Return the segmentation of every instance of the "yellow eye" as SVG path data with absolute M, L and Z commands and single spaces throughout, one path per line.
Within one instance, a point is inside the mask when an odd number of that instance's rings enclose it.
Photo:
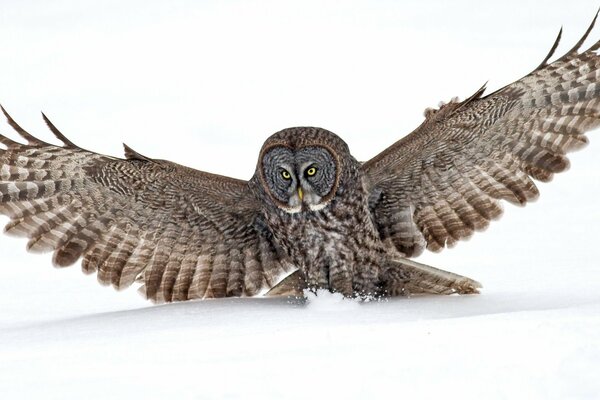
M 310 167 L 310 168 L 306 170 L 306 175 L 309 176 L 313 176 L 315 175 L 317 171 L 316 167 Z
M 291 174 L 286 170 L 282 170 L 281 174 L 283 178 L 287 180 L 291 179 Z

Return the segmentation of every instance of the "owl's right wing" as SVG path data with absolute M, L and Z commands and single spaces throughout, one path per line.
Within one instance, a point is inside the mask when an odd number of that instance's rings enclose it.
M 257 223 L 258 205 L 251 192 L 247 182 L 191 169 L 171 162 L 147 158 L 126 147 L 126 160 L 98 154 L 79 148 L 67 139 L 43 116 L 51 130 L 65 145 L 57 146 L 43 142 L 26 132 L 2 109 L 11 125 L 27 143 L 23 144 L 0 135 L 0 141 L 6 148 L 0 148 L 0 212 L 12 219 L 5 228 L 6 232 L 29 237 L 28 251 L 54 251 L 53 263 L 61 267 L 71 265 L 82 257 L 82 269 L 88 273 L 97 272 L 99 282 L 123 289 L 136 281 L 143 281 L 142 292 L 149 298 L 156 301 L 178 301 L 196 298 L 261 295 L 275 287 L 296 269 L 273 244 L 266 229 Z

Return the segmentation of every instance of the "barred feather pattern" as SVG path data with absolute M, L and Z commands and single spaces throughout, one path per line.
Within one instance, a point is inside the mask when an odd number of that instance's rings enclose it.
M 600 58 L 597 53 L 600 42 L 583 52 L 578 51 L 594 25 L 595 20 L 576 46 L 556 61 L 547 64 L 560 40 L 560 33 L 548 55 L 537 69 L 523 78 L 487 96 L 483 96 L 485 86 L 463 102 L 453 101 L 436 110 L 426 109 L 426 119 L 417 129 L 363 165 L 363 169 L 371 195 L 370 204 L 382 240 L 407 256 L 416 256 L 426 248 L 436 252 L 488 227 L 490 221 L 498 218 L 502 212 L 500 200 L 519 205 L 535 200 L 539 194 L 533 179 L 548 183 L 554 175 L 567 169 L 570 163 L 565 155 L 586 145 L 587 139 L 584 133 L 600 125 Z
M 600 41 L 584 52 L 578 52 L 594 24 L 567 54 L 548 64 L 560 40 L 560 34 L 544 61 L 529 75 L 485 97 L 485 86 L 463 101 L 454 100 L 436 110 L 426 109 L 423 125 L 369 161 L 360 165 L 350 153 L 346 142 L 330 131 L 312 127 L 285 128 L 265 141 L 253 179 L 248 182 L 202 172 L 167 161 L 151 159 L 125 146 L 125 159 L 104 156 L 76 147 L 43 115 L 45 122 L 63 146 L 49 145 L 26 132 L 3 110 L 8 122 L 26 143 L 16 142 L 0 134 L 0 213 L 10 216 L 6 232 L 28 237 L 28 250 L 52 253 L 55 266 L 69 266 L 81 259 L 84 272 L 97 274 L 99 282 L 122 289 L 140 280 L 145 296 L 159 302 L 230 296 L 299 295 L 304 288 L 337 290 L 346 296 L 391 296 L 409 293 L 477 293 L 479 282 L 406 259 L 427 249 L 438 251 L 469 237 L 502 215 L 501 200 L 522 206 L 540 195 L 533 180 L 546 182 L 570 166 L 566 155 L 588 143 L 584 133 L 600 125 Z M 311 182 L 307 169 L 321 169 L 335 179 Z M 282 162 L 265 162 L 266 154 L 278 150 Z M 265 179 L 266 175 L 283 179 Z
M 0 150 L 0 212 L 11 219 L 4 230 L 10 234 L 28 237 L 27 250 L 39 252 L 53 252 L 53 263 L 60 267 L 70 266 L 82 257 L 83 272 L 97 274 L 99 282 L 120 289 L 142 281 L 141 291 L 151 300 L 163 302 L 231 296 L 253 296 L 265 293 L 294 271 L 293 265 L 278 252 L 274 244 L 256 226 L 257 207 L 246 182 L 198 171 L 169 162 L 149 159 L 126 147 L 127 159 L 120 159 L 93 153 L 79 148 L 69 141 L 43 116 L 53 132 L 63 143 L 62 147 L 42 142 L 25 131 L 6 113 L 9 123 L 27 143 L 20 143 L 0 134 L 0 142 L 6 147 Z

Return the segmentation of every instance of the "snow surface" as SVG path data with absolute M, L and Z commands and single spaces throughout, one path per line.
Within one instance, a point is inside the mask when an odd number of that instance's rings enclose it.
M 0 399 L 213 398 L 449 398 L 599 398 L 600 388 L 600 268 L 596 252 L 600 235 L 600 141 L 594 131 L 588 148 L 571 156 L 572 170 L 540 186 L 541 199 L 524 209 L 508 206 L 501 221 L 452 250 L 421 256 L 420 261 L 475 278 L 485 285 L 481 295 L 400 298 L 382 302 L 360 303 L 323 292 L 304 303 L 275 299 L 226 299 L 154 306 L 130 289 L 117 294 L 74 268 L 60 270 L 49 267 L 49 256 L 25 254 L 23 239 L 0 237 Z M 559 53 L 573 46 L 597 9 L 597 1 L 556 1 L 512 0 L 490 5 L 474 1 L 367 2 L 191 1 L 40 1 L 4 2 L 0 9 L 0 83 L 3 104 L 20 124 L 46 140 L 52 140 L 36 112 L 41 108 L 74 143 L 103 153 L 119 155 L 121 140 L 150 157 L 170 159 L 200 169 L 247 179 L 254 169 L 258 150 L 268 134 L 292 125 L 320 125 L 342 135 L 358 159 L 367 160 L 419 124 L 423 109 L 457 95 L 464 98 L 490 78 L 491 91 L 527 73 L 542 60 L 562 24 L 565 30 Z

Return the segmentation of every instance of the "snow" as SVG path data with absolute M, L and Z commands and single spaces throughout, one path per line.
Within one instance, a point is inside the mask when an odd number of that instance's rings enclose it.
M 483 398 L 594 398 L 599 388 L 596 369 L 600 362 L 598 296 L 559 295 L 550 299 L 539 292 L 534 294 L 514 293 L 496 293 L 479 296 L 399 299 L 361 304 L 323 293 L 303 305 L 278 299 L 233 299 L 173 304 L 146 308 L 99 313 L 35 323 L 5 330 L 0 334 L 3 365 L 0 384 L 8 398 L 33 398 L 43 394 L 58 398 L 83 396 L 97 398 L 163 398 L 170 396 L 185 398 L 304 398 L 312 395 L 357 398 L 396 393 L 416 398 L 440 397 Z
M 355 398 L 396 397 L 590 399 L 600 394 L 600 267 L 595 253 L 600 235 L 600 213 L 596 200 L 600 193 L 599 130 L 589 133 L 590 146 L 571 156 L 571 170 L 540 186 L 541 199 L 523 209 L 507 205 L 502 220 L 453 249 L 420 257 L 420 261 L 474 278 L 484 285 L 481 295 L 398 298 L 380 302 L 361 303 L 323 292 L 303 302 L 274 299 L 229 299 L 152 306 L 131 289 L 117 293 L 76 268 L 52 269 L 49 256 L 25 254 L 25 240 L 0 236 L 0 397 L 65 399 L 148 398 Z M 561 24 L 565 30 L 558 54 L 574 45 L 598 8 L 594 1 L 580 1 L 565 14 L 564 1 L 508 1 L 484 6 L 472 1 L 372 2 L 259 2 L 119 1 L 93 2 L 62 0 L 50 3 L 30 1 L 4 3 L 0 17 L 2 103 L 22 126 L 45 139 L 52 140 L 36 111 L 41 108 L 70 139 L 86 148 L 117 156 L 121 140 L 147 155 L 246 180 L 252 173 L 260 145 L 269 134 L 287 126 L 311 124 L 325 127 L 343 136 L 358 159 L 368 159 L 419 124 L 424 108 L 458 95 L 463 99 L 489 79 L 491 91 L 521 76 L 541 62 Z

